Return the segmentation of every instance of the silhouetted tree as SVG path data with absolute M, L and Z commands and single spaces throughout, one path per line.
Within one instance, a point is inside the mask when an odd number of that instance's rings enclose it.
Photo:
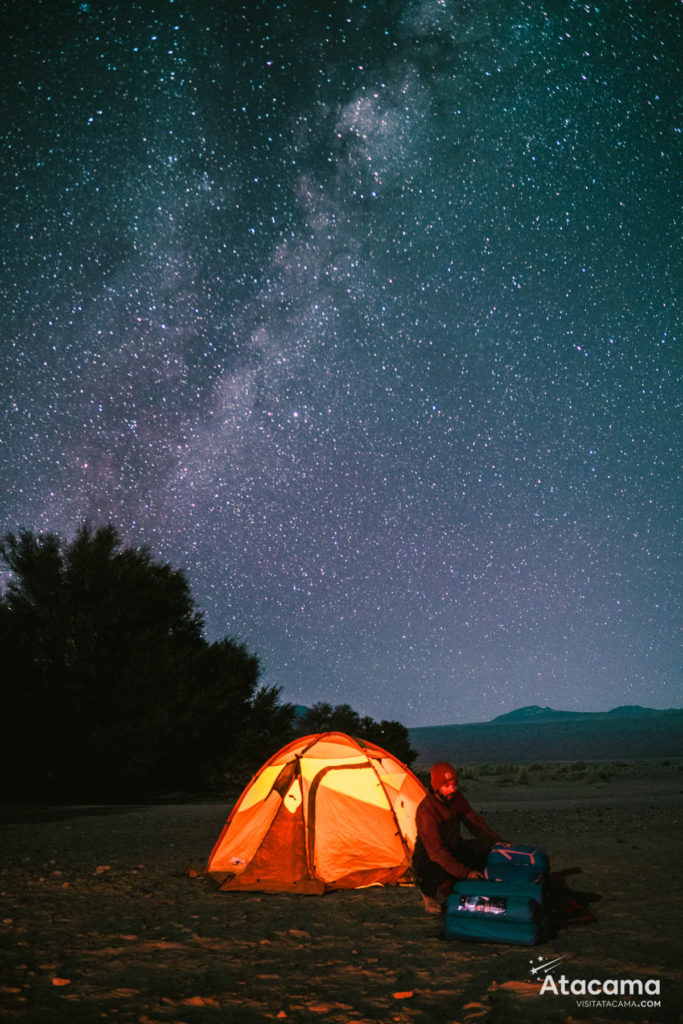
M 279 703 L 279 689 L 259 686 L 259 660 L 230 638 L 209 644 L 203 637 L 203 620 L 194 603 L 185 574 L 155 561 L 147 549 L 122 548 L 119 536 L 111 525 L 95 530 L 85 523 L 69 545 L 52 535 L 8 534 L 0 544 L 0 554 L 13 575 L 0 602 L 0 654 L 4 668 L 0 688 L 6 737 L 0 757 L 8 793 L 48 797 L 115 795 L 204 786 L 238 770 L 248 777 L 270 751 L 290 737 L 294 707 Z
M 409 767 L 417 756 L 417 752 L 411 747 L 408 729 L 399 722 L 383 720 L 379 723 L 368 716 L 361 717 L 349 704 L 332 705 L 326 702 L 318 702 L 304 712 L 296 722 L 296 733 L 302 735 L 330 731 L 339 731 L 360 739 L 367 739 L 393 754 Z

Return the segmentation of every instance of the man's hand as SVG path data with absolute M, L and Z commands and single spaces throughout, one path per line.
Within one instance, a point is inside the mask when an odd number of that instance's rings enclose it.
M 482 872 L 474 870 L 470 870 L 465 877 L 468 879 L 482 879 L 483 877 Z

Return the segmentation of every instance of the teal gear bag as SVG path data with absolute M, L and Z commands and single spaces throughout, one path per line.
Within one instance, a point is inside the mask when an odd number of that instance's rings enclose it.
M 535 945 L 542 941 L 548 933 L 549 917 L 545 883 L 524 881 L 516 882 L 493 881 L 478 879 L 467 879 L 456 883 L 447 902 L 444 920 L 444 932 L 447 939 L 521 945 Z
M 502 881 L 540 881 L 548 875 L 550 867 L 549 856 L 545 851 L 532 845 L 522 844 L 511 845 L 501 844 L 495 844 L 489 852 L 484 874 L 487 879 Z

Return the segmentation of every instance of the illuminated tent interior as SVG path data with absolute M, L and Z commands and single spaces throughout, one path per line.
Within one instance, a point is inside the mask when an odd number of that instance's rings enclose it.
M 395 884 L 408 876 L 415 839 L 415 812 L 426 791 L 414 774 L 391 754 L 372 743 L 334 732 L 303 736 L 284 747 L 261 767 L 238 799 L 209 858 L 207 871 L 226 890 L 317 893 L 374 884 Z

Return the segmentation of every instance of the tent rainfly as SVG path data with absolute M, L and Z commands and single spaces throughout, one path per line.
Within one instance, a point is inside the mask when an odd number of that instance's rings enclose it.
M 289 743 L 265 763 L 241 794 L 210 856 L 206 871 L 226 890 L 315 893 L 378 884 L 395 884 L 409 873 L 416 836 L 415 812 L 426 791 L 414 774 L 391 754 L 370 742 L 354 739 L 337 731 L 306 736 Z

